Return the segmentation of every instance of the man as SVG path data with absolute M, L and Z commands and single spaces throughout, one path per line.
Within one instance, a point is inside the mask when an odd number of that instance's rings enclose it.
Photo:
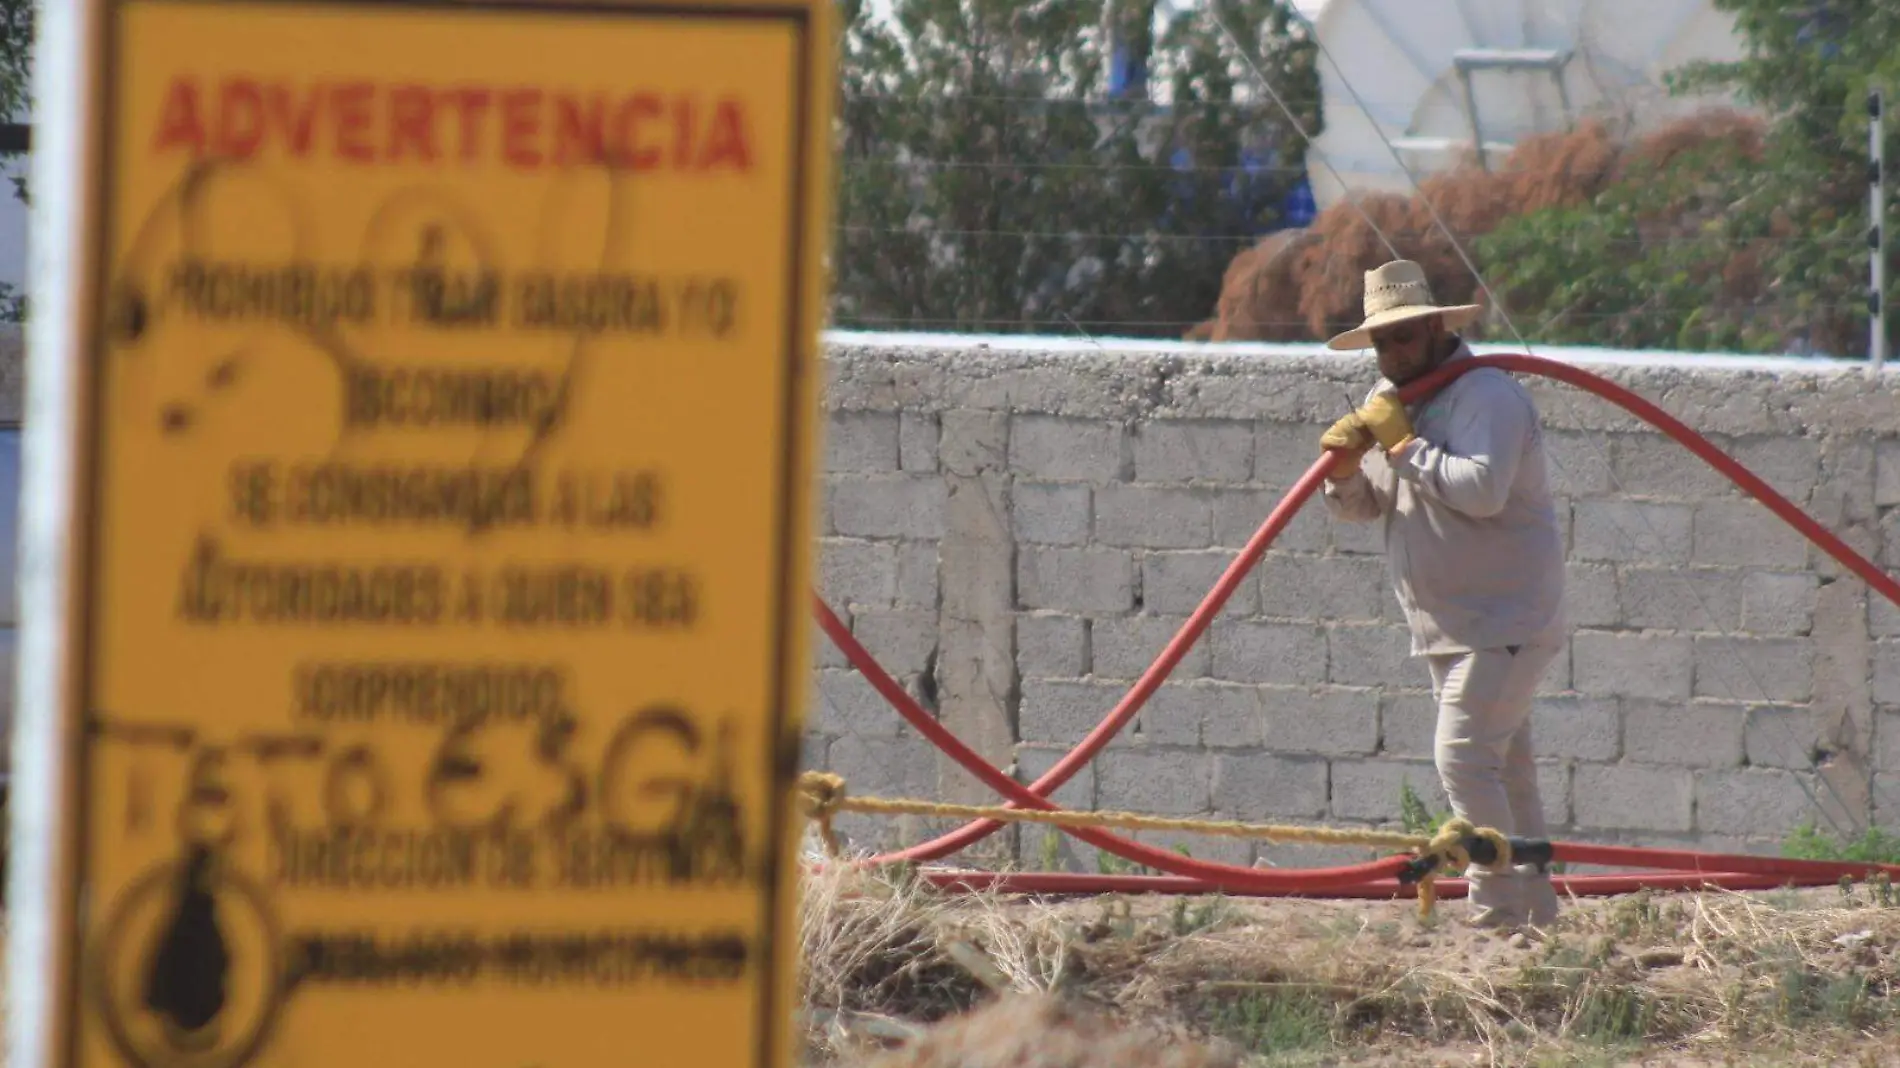
M 1328 341 L 1330 350 L 1374 348 L 1383 378 L 1362 407 L 1334 423 L 1320 439 L 1322 448 L 1344 448 L 1323 491 L 1331 515 L 1344 521 L 1384 521 L 1389 572 L 1411 632 L 1411 654 L 1427 659 L 1437 705 L 1435 763 L 1455 814 L 1477 825 L 1531 838 L 1547 835 L 1533 758 L 1530 711 L 1536 686 L 1564 645 L 1564 548 L 1549 484 L 1539 417 L 1529 392 L 1508 373 L 1491 367 L 1470 371 L 1407 409 L 1392 391 L 1447 363 L 1473 356 L 1456 330 L 1477 318 L 1478 305 L 1437 306 L 1419 264 L 1398 259 L 1365 274 L 1364 323 Z M 1549 924 L 1558 908 L 1548 875 L 1526 866 L 1495 875 L 1472 868 L 1472 924 L 1504 928 Z

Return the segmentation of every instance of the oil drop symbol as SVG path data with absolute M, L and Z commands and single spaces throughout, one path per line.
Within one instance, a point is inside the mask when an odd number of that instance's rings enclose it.
M 193 843 L 181 870 L 173 907 L 148 966 L 143 993 L 143 1005 L 164 1020 L 167 1039 L 177 1050 L 196 1050 L 214 1047 L 218 1040 L 217 1019 L 226 1006 L 231 957 L 217 911 L 217 899 L 212 893 L 214 852 L 204 843 Z

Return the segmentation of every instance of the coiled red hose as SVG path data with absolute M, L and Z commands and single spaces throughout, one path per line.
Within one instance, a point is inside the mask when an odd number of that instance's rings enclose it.
M 1127 694 L 1075 748 L 1028 787 L 1017 783 L 972 750 L 920 706 L 887 674 L 823 600 L 813 597 L 818 622 L 847 658 L 912 726 L 1012 804 L 1055 809 L 1048 797 L 1098 754 L 1140 710 L 1203 633 L 1237 587 L 1316 489 L 1338 456 L 1327 449 L 1282 498 L 1204 600 Z M 1896 605 L 1900 605 L 1900 584 L 1740 464 L 1690 428 L 1630 390 L 1580 368 L 1529 355 L 1493 355 L 1464 359 L 1440 368 L 1398 390 L 1408 404 L 1433 393 L 1461 375 L 1487 366 L 1559 380 L 1609 401 L 1663 431 L 1715 468 Z M 1273 871 L 1196 861 L 1095 830 L 1070 830 L 1075 836 L 1116 854 L 1186 878 L 1205 880 L 1209 887 L 1235 891 L 1283 893 L 1306 889 L 1340 889 L 1394 876 L 1405 861 L 1401 856 L 1351 867 Z M 977 820 L 934 840 L 869 859 L 872 864 L 936 859 L 981 840 L 1002 827 L 997 820 Z M 1813 875 L 1812 862 L 1750 857 L 1746 868 L 1729 867 L 1709 876 Z M 1671 851 L 1625 850 L 1626 862 L 1677 868 L 1677 863 L 1659 863 Z M 1560 859 L 1578 859 L 1570 850 L 1611 848 L 1558 843 Z M 1676 854 L 1715 860 L 1716 854 Z M 1879 867 L 1862 865 L 1854 869 L 1863 873 Z

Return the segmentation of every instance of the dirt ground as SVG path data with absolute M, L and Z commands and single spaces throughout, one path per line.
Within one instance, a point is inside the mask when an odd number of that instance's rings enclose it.
M 1572 902 L 1551 928 L 1507 938 L 1461 926 L 1462 902 L 1442 902 L 1432 920 L 1421 921 L 1412 902 L 1352 902 L 1113 896 L 1059 901 L 939 893 L 915 883 L 851 874 L 808 883 L 804 922 L 806 1064 L 890 1068 L 1042 1068 L 1375 1065 L 1545 1066 L 1900 1065 L 1900 892 L 1884 885 L 1757 893 L 1643 894 Z

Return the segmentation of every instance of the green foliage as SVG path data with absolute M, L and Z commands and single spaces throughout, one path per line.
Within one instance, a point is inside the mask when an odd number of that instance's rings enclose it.
M 35 34 L 35 0 L 0 0 L 0 112 L 4 117 L 24 119 L 30 109 L 31 57 Z M 22 322 L 26 314 L 25 296 L 9 285 L 0 282 L 0 322 Z M 4 171 L 13 188 L 15 197 L 23 203 L 28 203 L 28 196 L 24 154 L 10 154 L 4 158 Z
M 1284 992 L 1262 990 L 1215 1001 L 1206 1012 L 1209 1030 L 1226 1038 L 1254 1055 L 1267 1055 L 1313 1049 L 1329 1044 L 1331 1037 L 1331 1008 L 1315 994 L 1308 992 Z
M 1513 219 L 1477 243 L 1482 261 L 1525 334 L 1535 340 L 1609 345 L 1855 356 L 1867 353 L 1867 92 L 1878 84 L 1892 94 L 1900 85 L 1900 7 L 1889 0 L 1715 0 L 1714 7 L 1733 15 L 1747 52 L 1738 62 L 1692 64 L 1669 75 L 1673 88 L 1684 92 L 1726 87 L 1773 119 L 1759 146 L 1705 145 L 1654 168 L 1636 167 L 1581 209 L 1549 209 Z M 1900 162 L 1900 125 L 1887 119 L 1888 159 Z
M 1450 811 L 1433 813 L 1408 780 L 1401 783 L 1400 809 L 1401 823 L 1405 833 L 1424 835 L 1434 834 L 1451 816 Z
M 1877 864 L 1900 865 L 1900 835 L 1875 827 L 1868 827 L 1857 837 L 1844 840 L 1820 829 L 1812 821 L 1797 828 L 1784 840 L 1782 854 L 1790 858 Z
M 1231 237 L 1265 232 L 1303 166 L 1304 147 L 1205 9 L 1177 15 L 1158 40 L 1150 40 L 1154 0 L 893 0 L 891 22 L 876 19 L 864 0 L 841 0 L 840 93 L 837 127 L 837 229 L 833 252 L 833 320 L 846 327 L 1074 333 L 1091 322 L 1128 324 L 1120 332 L 1176 336 L 1212 309 L 1229 261 L 1248 241 Z M 1318 130 L 1319 89 L 1312 44 L 1284 0 L 1216 0 L 1220 15 L 1309 129 Z M 1165 108 L 1141 98 L 1108 99 L 1108 28 L 1113 20 L 1137 46 L 1151 49 L 1150 68 L 1173 102 Z M 1280 158 L 1264 180 L 1240 173 L 1243 151 L 1278 148 Z M 1172 165 L 1185 152 L 1194 169 Z

